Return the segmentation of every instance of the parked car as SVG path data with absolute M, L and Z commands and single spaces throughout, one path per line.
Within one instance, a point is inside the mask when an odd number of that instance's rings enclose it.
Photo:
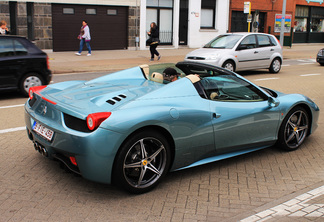
M 0 91 L 15 90 L 19 90 L 23 95 L 28 96 L 28 92 L 30 87 L 35 86 L 46 85 L 50 83 L 52 76 L 51 72 L 49 69 L 49 63 L 47 54 L 41 50 L 35 45 L 24 37 L 3 35 L 5 36 L 0 36 Z
M 317 55 L 316 61 L 322 66 L 324 66 L 324 48 L 323 48 L 321 49 L 320 49 Z
M 280 71 L 283 58 L 282 55 L 282 48 L 279 42 L 275 36 L 269 34 L 259 33 L 229 33 L 218 36 L 207 44 L 202 48 L 193 51 L 187 54 L 184 61 L 196 61 L 217 66 L 223 67 L 231 71 L 237 71 L 257 69 L 268 69 L 272 73 L 277 73 Z
M 69 81 L 31 88 L 30 97 L 25 105 L 25 121 L 29 138 L 34 144 L 35 149 L 47 157 L 61 161 L 71 170 L 90 180 L 103 183 L 113 183 L 133 193 L 141 193 L 149 191 L 157 185 L 168 171 L 173 171 L 196 166 L 254 151 L 275 145 L 289 151 L 299 148 L 303 142 L 318 126 L 319 108 L 312 100 L 302 94 L 285 94 L 255 85 L 239 75 L 222 68 L 195 62 L 180 62 L 175 65 L 165 64 L 136 67 L 110 74 L 88 81 Z M 162 73 L 166 67 L 173 67 L 183 77 L 166 85 Z

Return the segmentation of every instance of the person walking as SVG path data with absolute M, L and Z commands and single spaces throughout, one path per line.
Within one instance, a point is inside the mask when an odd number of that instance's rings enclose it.
M 76 56 L 81 56 L 81 53 L 83 49 L 84 45 L 85 44 L 86 44 L 88 51 L 88 52 L 87 56 L 91 56 L 91 52 L 90 39 L 91 41 L 90 30 L 88 24 L 85 20 L 83 20 L 81 30 L 79 35 L 78 38 L 80 41 L 80 47 L 78 52 L 74 54 L 78 55 Z
M 150 61 L 154 61 L 154 55 L 158 56 L 158 60 L 160 60 L 161 56 L 157 50 L 156 49 L 160 41 L 159 38 L 159 31 L 157 26 L 155 22 L 152 22 L 150 25 L 150 31 L 146 33 L 151 37 L 148 40 L 149 45 L 150 43 L 150 49 L 151 57 Z
M 0 23 L 0 35 L 3 35 L 10 34 L 9 29 L 8 29 L 6 21 L 2 20 Z

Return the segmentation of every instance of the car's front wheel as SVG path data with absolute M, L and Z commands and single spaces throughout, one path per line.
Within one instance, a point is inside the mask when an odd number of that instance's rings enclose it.
M 222 66 L 224 68 L 230 71 L 234 72 L 235 70 L 235 65 L 233 61 L 228 60 L 224 62 Z
M 280 71 L 281 67 L 281 60 L 279 58 L 275 58 L 272 62 L 269 68 L 269 71 L 272 73 L 278 73 Z
M 290 151 L 298 149 L 305 139 L 308 133 L 309 127 L 309 118 L 308 114 L 304 108 L 300 107 L 294 107 L 288 114 L 283 121 L 279 131 L 278 140 L 278 145 L 283 149 Z
M 114 168 L 113 177 L 114 182 L 117 186 L 120 185 L 129 192 L 138 194 L 147 192 L 154 188 L 161 180 L 168 171 L 170 163 L 170 148 L 168 142 L 164 136 L 158 132 L 145 130 L 146 131 L 139 132 L 130 137 L 122 146 L 116 157 Z
M 19 88 L 21 92 L 24 96 L 28 96 L 29 90 L 30 87 L 44 85 L 44 81 L 42 77 L 39 74 L 35 73 L 29 73 L 22 78 L 19 83 Z

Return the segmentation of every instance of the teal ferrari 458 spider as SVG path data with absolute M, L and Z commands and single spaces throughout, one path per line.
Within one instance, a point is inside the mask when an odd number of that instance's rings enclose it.
M 274 145 L 288 151 L 298 149 L 303 142 L 317 127 L 319 108 L 310 98 L 299 94 L 285 94 L 255 85 L 237 74 L 219 67 L 195 62 L 180 62 L 175 64 L 144 65 L 113 73 L 88 81 L 71 81 L 30 88 L 29 98 L 25 105 L 25 120 L 28 136 L 33 141 L 35 149 L 48 158 L 61 161 L 71 170 L 89 180 L 105 183 L 113 183 L 133 193 L 144 193 L 155 187 L 168 172 L 196 166 L 254 151 Z

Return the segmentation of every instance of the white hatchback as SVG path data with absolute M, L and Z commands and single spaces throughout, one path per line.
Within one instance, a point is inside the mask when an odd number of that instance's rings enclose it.
M 271 73 L 277 73 L 280 71 L 283 57 L 282 56 L 282 48 L 279 42 L 275 36 L 269 34 L 259 33 L 226 33 L 218 36 L 207 44 L 202 48 L 193 51 L 187 54 L 184 61 L 198 61 L 204 63 L 223 67 L 231 71 L 237 71 L 268 68 Z

